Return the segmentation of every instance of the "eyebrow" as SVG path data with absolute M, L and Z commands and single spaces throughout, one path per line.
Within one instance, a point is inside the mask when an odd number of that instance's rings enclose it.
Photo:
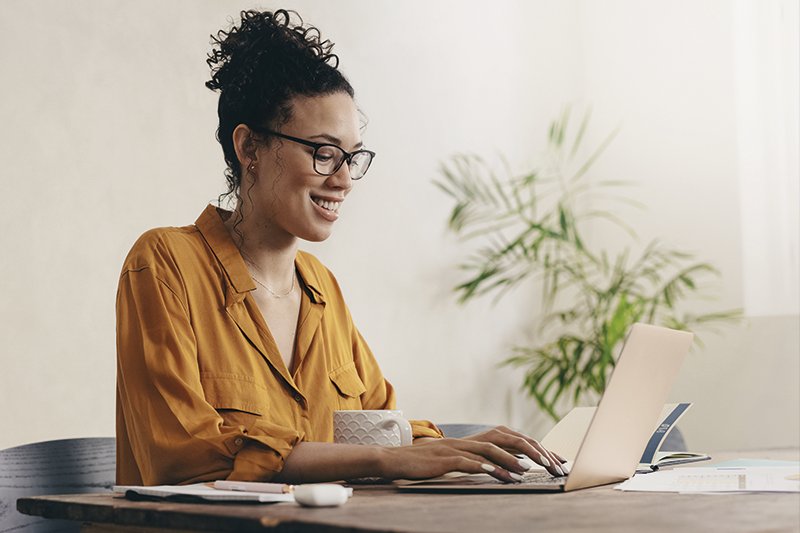
M 322 139 L 327 141 L 338 146 L 342 146 L 342 140 L 334 136 L 327 134 L 321 134 L 315 135 L 309 138 L 312 139 Z M 363 141 L 359 141 L 352 149 L 358 149 L 363 147 Z

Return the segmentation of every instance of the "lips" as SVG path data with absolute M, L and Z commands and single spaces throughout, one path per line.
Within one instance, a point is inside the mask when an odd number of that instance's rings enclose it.
M 311 196 L 311 200 L 317 213 L 324 219 L 330 222 L 336 221 L 339 217 L 338 211 L 343 201 L 338 201 L 333 199 Z

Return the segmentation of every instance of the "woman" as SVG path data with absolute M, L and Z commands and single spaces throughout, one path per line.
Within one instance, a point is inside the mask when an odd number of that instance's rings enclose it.
M 452 471 L 489 472 L 501 481 L 512 482 L 534 465 L 513 455 L 522 452 L 560 476 L 560 459 L 531 439 L 503 427 L 466 439 L 445 439 L 431 422 L 413 421 L 414 445 L 394 448 L 332 444 L 332 412 L 337 409 L 393 409 L 396 395 L 351 319 L 335 278 L 316 258 L 298 250 L 298 240 L 321 241 L 329 236 L 352 185 L 367 172 L 374 154 L 364 148 L 353 88 L 337 69 L 338 59 L 314 27 L 304 27 L 283 10 L 274 12 L 243 11 L 240 24 L 214 38 L 215 50 L 208 56 L 213 78 L 205 85 L 220 92 L 218 137 L 227 163 L 228 192 L 236 201 L 233 213 L 209 205 L 193 225 L 181 228 L 160 228 L 145 233 L 133 247 L 123 266 L 117 297 L 118 372 L 117 387 L 117 481 L 121 484 L 178 484 L 218 479 L 271 480 L 298 483 L 369 477 L 426 479 Z

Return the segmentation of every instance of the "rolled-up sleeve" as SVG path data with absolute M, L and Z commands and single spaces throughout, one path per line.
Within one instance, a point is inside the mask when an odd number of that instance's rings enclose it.
M 227 416 L 223 410 L 218 410 L 206 399 L 197 354 L 197 343 L 187 305 L 179 290 L 174 289 L 150 268 L 123 271 L 117 295 L 117 397 L 120 429 L 126 434 L 125 445 L 131 447 L 118 457 L 118 482 L 144 485 L 189 483 L 214 479 L 265 480 L 282 469 L 284 460 L 302 437 L 294 428 L 279 426 L 260 417 L 237 412 Z

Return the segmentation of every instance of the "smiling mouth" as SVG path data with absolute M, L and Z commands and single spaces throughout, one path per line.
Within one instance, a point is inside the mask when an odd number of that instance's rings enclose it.
M 340 207 L 342 202 L 329 201 L 318 198 L 312 196 L 311 199 L 313 202 L 322 208 L 332 212 L 337 213 Z

